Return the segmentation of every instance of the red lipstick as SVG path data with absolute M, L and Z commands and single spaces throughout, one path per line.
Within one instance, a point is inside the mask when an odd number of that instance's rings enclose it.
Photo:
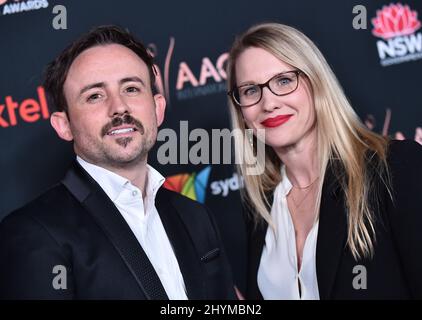
M 289 120 L 293 115 L 291 114 L 289 115 L 281 115 L 271 118 L 269 118 L 261 122 L 261 124 L 265 126 L 270 128 L 277 127 L 283 124 Z

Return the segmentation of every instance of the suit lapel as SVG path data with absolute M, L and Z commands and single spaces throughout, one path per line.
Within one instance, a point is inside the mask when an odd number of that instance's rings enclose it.
M 185 283 L 188 299 L 195 300 L 206 298 L 205 291 L 202 266 L 200 265 L 200 261 L 191 238 L 189 237 L 189 233 L 183 221 L 183 216 L 178 210 L 187 210 L 187 208 L 178 208 L 171 200 L 171 193 L 162 187 L 157 193 L 156 202 L 156 207 L 173 249 L 179 265 Z
M 322 195 L 319 219 L 319 224 L 316 254 L 316 265 L 319 293 L 321 299 L 329 299 L 331 294 L 340 260 L 346 246 L 347 224 L 347 220 L 344 202 L 344 197 L 339 184 L 335 178 L 332 166 L 328 166 L 323 188 Z
M 93 217 L 109 239 L 134 277 L 139 286 L 147 299 L 168 299 L 164 289 L 153 267 L 139 243 L 119 211 L 98 184 L 75 162 L 74 166 L 70 169 L 62 182 L 68 189 L 82 204 Z

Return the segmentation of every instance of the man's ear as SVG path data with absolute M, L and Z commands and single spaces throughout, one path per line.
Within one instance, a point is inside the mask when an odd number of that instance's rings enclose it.
M 53 112 L 50 118 L 50 122 L 52 126 L 53 127 L 60 138 L 67 141 L 72 141 L 73 139 L 73 135 L 70 128 L 70 124 L 66 112 Z
M 166 105 L 166 101 L 163 95 L 159 94 L 155 94 L 154 97 L 156 107 L 155 109 L 157 121 L 157 126 L 160 126 L 162 123 L 164 119 Z

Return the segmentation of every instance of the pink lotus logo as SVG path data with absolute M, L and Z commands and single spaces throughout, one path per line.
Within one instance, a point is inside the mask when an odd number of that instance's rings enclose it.
M 372 31 L 373 35 L 385 39 L 387 39 L 398 36 L 411 34 L 421 27 L 421 24 L 417 17 L 418 13 L 410 9 L 408 5 L 404 6 L 400 3 L 396 4 L 391 4 L 388 6 L 384 6 L 381 10 L 377 10 L 377 16 L 371 20 L 373 25 L 374 25 L 374 29 Z

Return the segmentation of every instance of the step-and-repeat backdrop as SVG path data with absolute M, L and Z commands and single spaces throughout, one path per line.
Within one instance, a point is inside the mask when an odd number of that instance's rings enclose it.
M 172 146 L 178 151 L 168 164 L 160 164 L 155 154 L 166 141 L 158 142 L 149 159 L 150 163 L 167 177 L 166 186 L 207 205 L 215 213 L 238 285 L 243 290 L 246 263 L 245 236 L 239 193 L 242 183 L 232 164 L 223 162 L 223 151 L 218 158 L 211 152 L 201 156 L 199 163 L 190 161 L 189 153 L 179 151 L 181 139 L 188 140 L 188 149 L 195 153 L 202 146 L 216 145 L 212 133 L 230 127 L 225 90 L 227 53 L 235 36 L 254 24 L 261 22 L 276 21 L 297 27 L 315 41 L 329 62 L 362 120 L 374 131 L 400 139 L 413 139 L 422 144 L 422 1 L 344 1 L 279 0 L 243 1 L 98 1 L 0 0 L 0 168 L 1 172 L 0 195 L 0 220 L 10 212 L 34 198 L 60 179 L 74 157 L 71 145 L 59 139 L 48 122 L 53 108 L 48 105 L 42 83 L 42 73 L 46 65 L 71 41 L 94 26 L 106 24 L 117 24 L 128 29 L 145 43 L 155 57 L 161 77 L 160 90 L 166 95 L 168 106 L 165 121 L 161 129 L 172 129 L 175 134 Z

